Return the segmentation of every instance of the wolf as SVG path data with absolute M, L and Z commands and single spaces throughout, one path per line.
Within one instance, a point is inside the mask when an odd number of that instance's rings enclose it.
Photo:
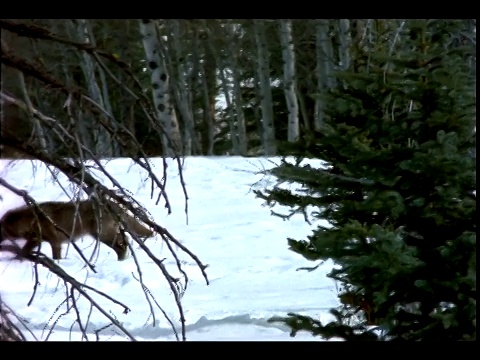
M 69 240 L 73 241 L 82 236 L 89 235 L 113 249 L 116 253 L 119 261 L 123 260 L 127 257 L 128 240 L 124 233 L 120 230 L 125 226 L 127 230 L 139 237 L 144 238 L 152 237 L 154 232 L 142 224 L 119 205 L 109 201 L 111 207 L 123 221 L 123 223 L 101 204 L 96 203 L 91 199 L 78 202 L 45 202 L 37 204 L 40 211 L 34 206 L 25 206 L 8 211 L 0 220 L 0 243 L 5 240 L 26 239 L 26 243 L 20 251 L 20 255 L 27 256 L 45 239 L 51 246 L 53 259 L 61 259 L 61 245 Z

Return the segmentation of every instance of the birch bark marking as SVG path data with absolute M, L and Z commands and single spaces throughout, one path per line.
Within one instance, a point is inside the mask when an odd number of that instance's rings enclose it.
M 261 108 L 263 133 L 264 155 L 276 155 L 276 148 L 272 96 L 270 82 L 270 71 L 268 53 L 265 30 L 263 21 L 259 20 L 254 20 L 253 25 L 254 25 L 255 39 L 257 47 L 257 67 L 259 82 L 259 86 L 261 97 Z
M 283 65 L 284 73 L 284 90 L 287 106 L 289 112 L 288 117 L 288 141 L 291 142 L 298 140 L 299 136 L 299 110 L 296 92 L 296 83 L 295 60 L 294 46 L 293 41 L 291 20 L 280 20 L 280 36 L 284 66 Z
M 159 41 L 154 21 L 149 19 L 142 19 L 140 22 L 140 31 L 143 37 L 142 40 L 146 55 L 149 70 L 151 71 L 151 82 L 152 86 L 153 100 L 156 110 L 159 122 L 164 131 L 162 138 L 163 154 L 168 157 L 175 156 L 180 153 L 181 147 L 181 140 L 178 123 L 172 102 L 171 103 L 169 92 L 169 79 L 164 62 L 159 53 Z

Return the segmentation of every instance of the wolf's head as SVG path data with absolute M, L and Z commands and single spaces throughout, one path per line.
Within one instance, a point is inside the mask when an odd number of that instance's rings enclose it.
M 119 261 L 122 261 L 126 259 L 128 254 L 128 241 L 125 237 L 120 237 L 120 239 L 113 244 L 112 248 L 116 253 Z
M 120 231 L 116 234 L 116 235 L 112 241 L 104 241 L 106 245 L 107 245 L 114 250 L 117 255 L 119 261 L 125 260 L 127 258 L 128 252 L 128 246 L 129 248 L 128 240 L 124 233 Z

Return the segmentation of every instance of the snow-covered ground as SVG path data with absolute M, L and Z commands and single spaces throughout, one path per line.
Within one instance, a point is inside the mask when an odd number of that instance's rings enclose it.
M 252 189 L 263 189 L 274 184 L 274 179 L 259 173 L 280 159 L 229 157 L 191 157 L 184 160 L 183 174 L 188 194 L 188 223 L 185 213 L 185 197 L 181 188 L 178 167 L 169 161 L 167 190 L 173 213 L 168 215 L 163 201 L 155 205 L 156 197 L 150 198 L 150 182 L 128 158 L 104 161 L 109 172 L 145 206 L 155 220 L 199 257 L 202 262 L 209 265 L 206 271 L 211 284 L 207 286 L 199 269 L 188 255 L 180 251 L 178 255 L 189 278 L 188 287 L 181 300 L 184 310 L 187 340 L 321 340 L 301 331 L 293 338 L 289 336 L 289 328 L 281 324 L 266 322 L 273 316 L 285 316 L 289 312 L 307 314 L 326 321 L 332 319 L 327 310 L 338 305 L 335 283 L 325 275 L 332 269 L 332 262 L 326 262 L 315 271 L 297 271 L 301 267 L 309 267 L 317 265 L 288 250 L 287 237 L 302 239 L 312 231 L 301 215 L 295 216 L 288 221 L 272 216 L 262 200 L 255 197 Z M 144 284 L 149 289 L 144 292 L 138 280 L 139 275 L 133 257 L 119 263 L 111 249 L 102 244 L 95 260 L 97 274 L 87 269 L 73 247 L 65 245 L 62 254 L 66 258 L 58 261 L 64 270 L 78 280 L 109 294 L 132 309 L 128 314 L 123 314 L 123 308 L 89 291 L 87 292 L 128 330 L 137 340 L 175 340 L 175 334 L 162 312 L 170 317 L 180 332 L 178 310 L 167 282 L 157 266 L 141 251 L 136 252 L 141 267 Z M 56 276 L 39 267 L 39 283 L 33 303 L 27 307 L 35 282 L 33 267 L 29 262 L 13 260 L 10 252 L 0 251 L 0 292 L 2 299 L 26 321 L 39 340 L 83 340 L 73 309 L 66 315 L 65 288 Z M 38 201 L 65 201 L 69 199 L 64 190 L 71 194 L 75 191 L 60 174 L 59 178 L 66 186 L 63 190 L 51 181 L 51 172 L 40 162 L 23 161 L 13 162 L 2 160 L 0 164 L 0 176 L 18 188 L 25 190 Z M 87 327 L 88 340 L 96 340 L 95 331 L 110 323 L 101 313 L 91 308 L 87 300 L 78 300 L 83 326 Z M 164 258 L 167 269 L 175 276 L 179 274 L 173 258 L 158 236 L 146 242 L 151 251 L 160 258 Z M 22 205 L 24 200 L 0 186 L 0 217 L 9 209 Z M 129 340 L 112 326 L 99 332 L 100 340 Z M 76 241 L 87 257 L 93 253 L 94 241 L 90 236 Z M 158 178 L 162 177 L 163 167 L 161 159 L 152 159 Z M 41 250 L 51 255 L 49 245 L 44 243 Z M 155 316 L 151 316 L 151 309 L 147 297 L 151 298 Z M 111 185 L 108 180 L 103 179 L 104 184 Z M 283 210 L 277 206 L 274 211 Z

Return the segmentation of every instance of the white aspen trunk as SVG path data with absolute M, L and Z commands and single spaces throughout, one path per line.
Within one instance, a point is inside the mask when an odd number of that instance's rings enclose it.
M 261 100 L 261 105 L 263 134 L 264 155 L 270 156 L 276 154 L 276 144 L 274 126 L 274 121 L 272 97 L 270 81 L 270 75 L 269 56 L 267 47 L 265 30 L 263 20 L 254 20 L 253 26 L 254 24 L 255 39 L 257 47 L 257 69 L 259 81 L 259 85 Z
M 145 51 L 149 70 L 151 71 L 151 79 L 153 100 L 160 125 L 164 129 L 164 134 L 162 138 L 163 152 L 164 156 L 169 157 L 175 156 L 179 154 L 181 150 L 181 139 L 178 122 L 174 108 L 170 98 L 169 89 L 169 76 L 164 61 L 160 55 L 160 46 L 157 32 L 154 21 L 150 19 L 143 19 L 139 21 L 140 27 L 140 31 L 143 37 L 142 41 Z
M 292 25 L 290 20 L 280 20 L 280 37 L 282 50 L 284 77 L 284 90 L 288 111 L 288 141 L 291 142 L 297 141 L 299 137 L 299 108 L 296 93 L 296 82 L 295 61 L 295 57 L 292 30 Z
M 349 49 L 351 42 L 350 25 L 350 21 L 347 19 L 339 19 L 339 33 L 340 47 L 339 51 L 340 69 L 345 70 L 350 67 L 350 54 Z
M 329 34 L 329 25 L 328 20 L 322 19 L 316 21 L 316 54 L 317 64 L 316 68 L 317 86 L 317 91 L 319 95 L 323 94 L 326 90 L 335 86 L 335 81 L 332 76 L 333 66 L 333 52 L 331 40 Z M 314 130 L 320 130 L 323 124 L 325 115 L 324 111 L 325 107 L 324 101 L 320 96 L 315 101 L 315 105 Z

